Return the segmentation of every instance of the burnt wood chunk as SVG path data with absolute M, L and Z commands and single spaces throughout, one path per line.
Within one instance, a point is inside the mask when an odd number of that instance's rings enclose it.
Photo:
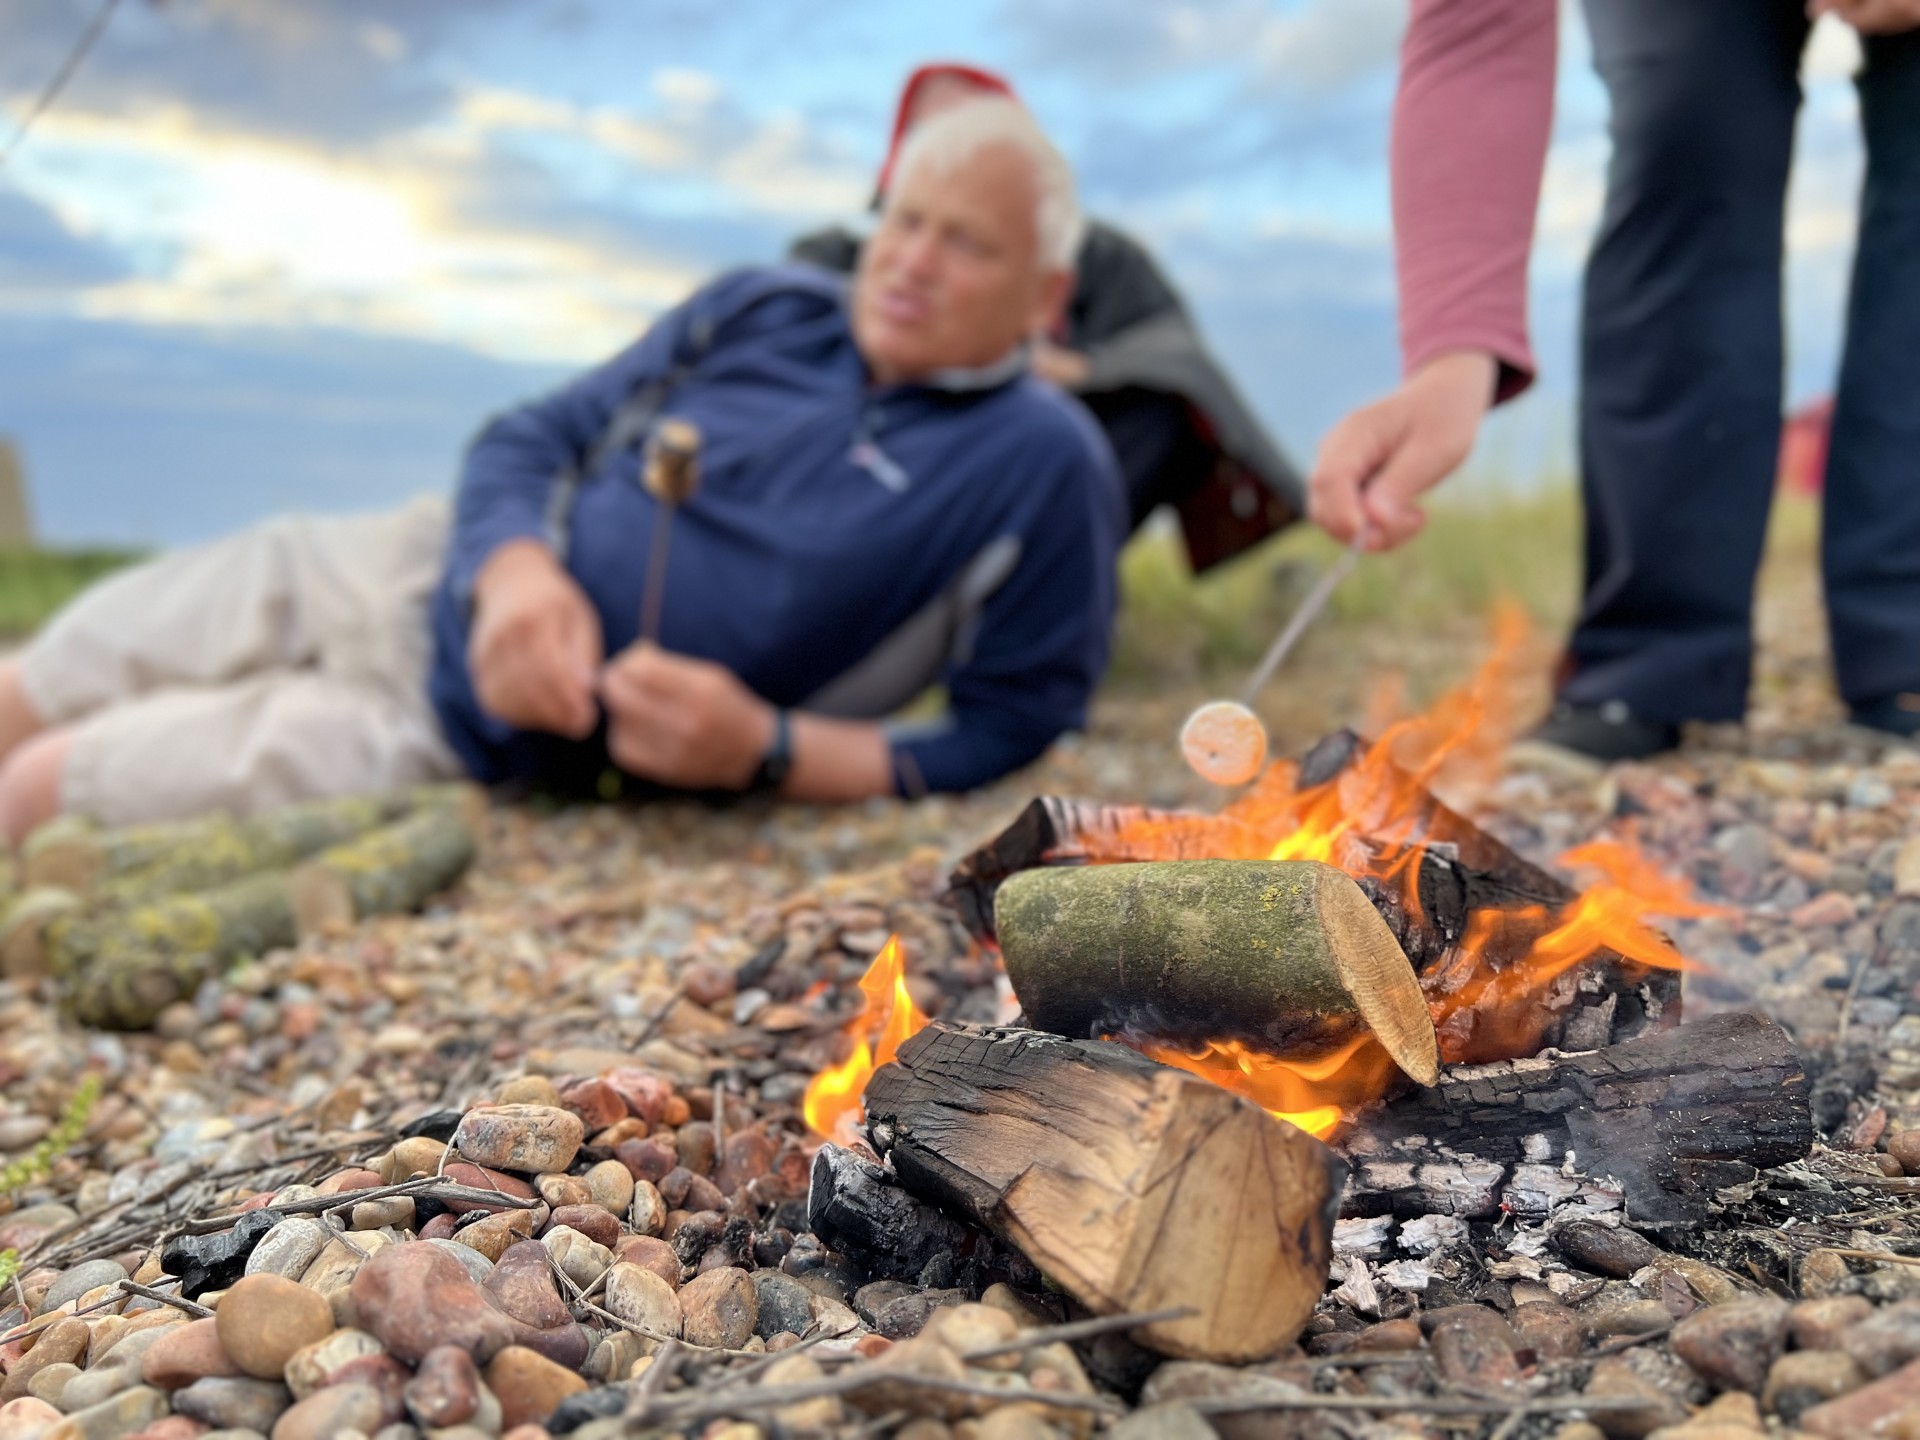
M 1206 1081 L 1153 1063 L 1121 1045 L 1006 1029 L 962 1030 L 935 1025 L 910 1038 L 867 1085 L 868 1132 L 909 1191 L 997 1235 L 1097 1315 L 1191 1306 L 1196 1314 L 1136 1330 L 1135 1339 L 1168 1355 L 1233 1363 L 1265 1358 L 1295 1338 L 1324 1289 L 1344 1168 L 1326 1145 Z
M 1706 1219 L 1715 1190 L 1807 1155 L 1813 1139 L 1808 1080 L 1792 1041 L 1778 1025 L 1754 1013 L 1717 1016 L 1590 1053 L 1549 1056 L 1447 1070 L 1434 1088 L 1408 1094 L 1361 1116 L 1341 1147 L 1354 1169 L 1344 1205 L 1349 1214 L 1493 1216 L 1504 1207 L 1529 1218 L 1566 1203 L 1612 1204 L 1612 1194 L 1623 1196 L 1627 1219 L 1654 1228 L 1690 1225 Z

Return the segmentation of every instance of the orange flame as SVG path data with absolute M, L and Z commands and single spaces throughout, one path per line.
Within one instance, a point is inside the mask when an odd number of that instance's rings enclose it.
M 1388 888 L 1409 914 L 1420 915 L 1418 880 L 1423 854 L 1431 843 L 1456 843 L 1469 866 L 1478 834 L 1432 797 L 1437 785 L 1457 791 L 1492 778 L 1524 710 L 1526 621 L 1514 606 L 1496 614 L 1493 653 L 1474 676 L 1423 713 L 1395 721 L 1330 780 L 1302 789 L 1296 762 L 1278 762 L 1217 816 L 1146 817 L 1123 828 L 1094 860 L 1209 858 L 1316 859 Z M 1532 1053 L 1554 1012 L 1546 993 L 1561 976 L 1605 950 L 1645 967 L 1685 970 L 1691 963 L 1645 923 L 1647 915 L 1694 916 L 1720 912 L 1695 900 L 1685 882 L 1665 876 L 1639 852 L 1620 842 L 1595 842 L 1560 856 L 1562 865 L 1601 872 L 1603 881 L 1554 912 L 1539 906 L 1480 912 L 1448 957 L 1421 977 L 1446 1062 L 1474 1062 Z M 1273 1056 L 1221 1038 L 1196 1054 L 1149 1042 L 1138 1044 L 1145 1054 L 1215 1081 L 1316 1134 L 1328 1135 L 1348 1112 L 1383 1095 L 1397 1074 L 1381 1047 L 1364 1035 L 1320 1057 Z
M 1200 1052 L 1186 1052 L 1153 1042 L 1135 1042 L 1135 1047 L 1150 1059 L 1192 1073 L 1254 1102 L 1276 1117 L 1323 1139 L 1330 1137 L 1343 1120 L 1346 1109 L 1366 1103 L 1384 1091 L 1395 1069 L 1385 1051 L 1372 1036 L 1364 1033 L 1324 1056 L 1314 1059 L 1285 1059 L 1255 1051 L 1234 1040 L 1211 1041 Z
M 803 1100 L 803 1113 L 811 1130 L 823 1136 L 838 1137 L 862 1119 L 862 1092 L 875 1070 L 893 1059 L 900 1045 L 930 1022 L 916 1007 L 905 985 L 904 955 L 897 936 L 890 936 L 858 984 L 864 998 L 863 1010 L 847 1024 L 844 1033 L 853 1040 L 852 1053 L 840 1064 L 824 1069 L 811 1079 Z

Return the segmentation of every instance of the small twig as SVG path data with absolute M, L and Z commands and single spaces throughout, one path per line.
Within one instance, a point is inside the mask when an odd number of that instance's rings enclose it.
M 1601 1356 L 1615 1354 L 1665 1336 L 1672 1330 L 1674 1321 L 1644 1332 L 1618 1337 L 1594 1348 L 1590 1353 L 1594 1356 Z
M 1866 973 L 1874 963 L 1875 951 L 1870 948 L 1856 965 L 1843 1000 L 1838 1019 L 1835 1043 L 1836 1049 L 1846 1042 L 1853 1007 Z
M 1514 1408 L 1489 1436 L 1487 1440 L 1510 1440 L 1528 1417 L 1528 1410 L 1524 1406 Z
M 799 1343 L 783 1350 L 756 1357 L 751 1363 L 736 1368 L 726 1373 L 724 1380 L 730 1384 L 742 1383 L 755 1377 L 783 1358 L 800 1353 L 826 1341 L 840 1338 L 853 1332 L 858 1326 L 851 1326 L 846 1329 L 832 1332 L 820 1331 L 802 1339 Z
M 197 1318 L 207 1318 L 215 1313 L 212 1309 L 181 1297 L 126 1279 L 118 1282 L 118 1287 L 124 1292 L 171 1306 Z
M 1644 1397 L 1545 1397 L 1526 1401 L 1517 1406 L 1512 1401 L 1488 1401 L 1442 1396 L 1383 1397 L 1305 1394 L 1297 1396 L 1196 1398 L 1186 1402 L 1204 1415 L 1247 1413 L 1270 1410 L 1347 1410 L 1455 1415 L 1508 1416 L 1517 1409 L 1529 1415 L 1573 1411 L 1618 1411 L 1645 1408 L 1650 1402 Z
M 1035 1389 L 1029 1386 L 1006 1386 L 908 1373 L 898 1368 L 871 1363 L 816 1381 L 750 1388 L 728 1384 L 701 1395 L 691 1395 L 683 1401 L 655 1401 L 638 1412 L 642 1422 L 690 1423 L 740 1411 L 776 1408 L 824 1397 L 840 1397 L 881 1383 L 991 1399 L 1006 1403 L 1035 1403 L 1049 1408 L 1079 1410 L 1108 1414 L 1124 1414 L 1124 1407 L 1105 1397 Z
M 660 1342 L 675 1340 L 682 1346 L 697 1353 L 731 1357 L 758 1357 L 765 1352 L 704 1345 L 671 1336 L 623 1319 L 602 1307 L 591 1302 L 580 1299 L 578 1306 L 637 1335 Z
M 357 1191 L 341 1192 L 267 1206 L 262 1209 L 284 1217 L 297 1214 L 326 1213 L 349 1208 L 361 1202 L 399 1196 L 422 1197 L 510 1209 L 531 1209 L 542 1203 L 537 1199 L 517 1197 L 500 1190 L 461 1185 L 437 1183 L 434 1176 L 417 1176 L 398 1184 Z M 231 1228 L 245 1212 L 235 1212 L 229 1215 L 186 1221 L 171 1234 L 208 1234 Z
M 1920 1257 L 1890 1252 L 1842 1248 L 1831 1248 L 1833 1253 L 1845 1258 L 1901 1265 L 1920 1266 Z
M 1146 1312 L 1108 1316 L 1027 1330 L 1013 1340 L 967 1352 L 960 1357 L 968 1363 L 1010 1354 L 1020 1353 L 1038 1346 L 1057 1342 L 1068 1343 L 1109 1333 L 1137 1328 L 1145 1325 L 1184 1318 L 1199 1313 L 1195 1307 L 1181 1306 Z

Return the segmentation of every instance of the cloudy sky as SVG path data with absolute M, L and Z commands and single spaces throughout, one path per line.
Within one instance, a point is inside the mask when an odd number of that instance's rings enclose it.
M 794 232 L 856 214 L 869 190 L 900 77 L 924 58 L 964 58 L 1008 73 L 1078 167 L 1089 208 L 1147 238 L 1194 305 L 1214 343 L 1285 445 L 1303 460 L 1340 412 L 1391 384 L 1396 372 L 1384 146 L 1404 0 L 943 0 L 731 0 L 125 0 L 85 69 L 0 174 L 0 427 L 25 453 L 41 533 L 58 542 L 174 543 L 204 537 L 281 508 L 349 509 L 450 485 L 461 444 L 486 414 L 608 354 L 716 269 L 775 257 Z M 1566 466 L 1576 280 L 1600 201 L 1605 113 L 1576 10 L 1563 21 L 1559 110 L 1533 276 L 1535 330 L 1547 378 L 1485 437 L 1477 470 L 1518 483 Z M 1831 384 L 1859 173 L 1850 33 L 1829 20 L 1815 32 L 1790 225 L 1791 392 L 1804 397 Z M 94 12 L 99 0 L 0 0 L 0 135 L 18 119 Z

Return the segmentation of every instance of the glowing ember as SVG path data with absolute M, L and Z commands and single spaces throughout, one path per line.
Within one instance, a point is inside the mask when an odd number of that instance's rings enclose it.
M 864 999 L 862 1011 L 850 1021 L 844 1032 L 853 1040 L 853 1051 L 844 1062 L 821 1071 L 810 1081 L 802 1107 L 809 1128 L 823 1136 L 840 1137 L 862 1118 L 862 1094 L 875 1069 L 891 1061 L 902 1043 L 930 1023 L 913 1003 L 904 981 L 904 957 L 897 936 L 890 936 L 859 983 Z

